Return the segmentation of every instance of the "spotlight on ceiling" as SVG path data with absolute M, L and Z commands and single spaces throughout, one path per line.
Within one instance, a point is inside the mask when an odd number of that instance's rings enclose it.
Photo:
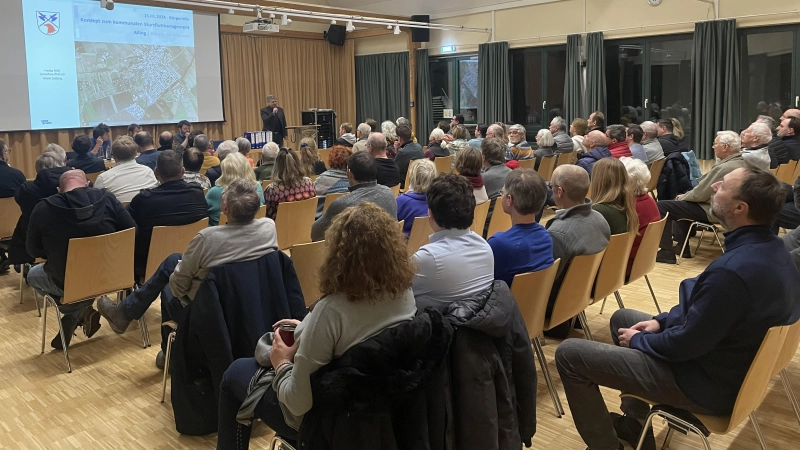
M 352 22 L 353 21 L 348 21 L 346 26 L 346 30 L 347 32 L 351 32 L 355 30 L 355 28 Z
M 269 19 L 275 19 L 275 15 L 274 13 L 270 13 L 269 17 L 271 18 Z
M 281 25 L 283 26 L 287 26 L 292 23 L 292 20 L 288 18 L 289 17 L 285 14 L 284 13 L 281 17 Z
M 228 10 L 228 14 L 232 14 L 231 15 L 235 14 L 235 12 L 232 8 Z
M 338 24 L 337 23 L 337 21 L 335 20 L 331 20 L 331 24 L 334 25 Z
M 100 0 L 100 7 L 109 10 L 114 10 L 115 5 L 113 0 Z
M 390 30 L 392 29 L 392 26 L 391 25 L 387 25 L 387 29 Z
M 395 35 L 399 35 L 401 32 L 399 25 L 396 25 L 394 28 L 394 33 Z

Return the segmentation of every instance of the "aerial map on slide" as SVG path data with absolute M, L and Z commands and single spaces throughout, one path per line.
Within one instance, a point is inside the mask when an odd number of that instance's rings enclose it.
M 134 122 L 170 121 L 176 118 L 198 117 L 194 47 L 162 46 L 130 44 L 86 42 L 75 41 L 79 105 L 80 109 L 80 121 L 84 127 L 102 121 L 123 123 Z

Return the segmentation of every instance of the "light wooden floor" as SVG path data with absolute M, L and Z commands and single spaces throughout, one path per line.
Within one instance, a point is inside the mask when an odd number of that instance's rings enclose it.
M 135 322 L 125 335 L 115 335 L 104 321 L 102 328 L 91 340 L 79 335 L 74 338 L 70 350 L 74 373 L 67 375 L 62 353 L 50 350 L 49 341 L 57 331 L 53 314 L 48 314 L 48 346 L 45 355 L 39 355 L 40 320 L 37 316 L 31 288 L 25 287 L 25 304 L 19 305 L 18 275 L 12 271 L 0 277 L 0 448 L 26 449 L 119 448 L 155 449 L 213 448 L 217 439 L 214 435 L 202 438 L 180 436 L 175 430 L 170 402 L 159 403 L 161 374 L 153 364 L 160 340 L 159 332 L 160 310 L 156 302 L 146 315 L 153 347 L 145 350 L 141 346 L 141 336 Z M 584 445 L 574 427 L 553 360 L 557 341 L 548 340 L 545 353 L 567 415 L 556 419 L 543 378 L 539 375 L 538 414 L 538 431 L 533 441 L 533 449 L 585 449 Z M 762 428 L 771 449 L 799 448 L 800 429 L 780 383 L 776 377 L 758 414 Z M 709 243 L 708 236 L 699 255 L 679 266 L 657 265 L 650 278 L 663 310 L 677 304 L 677 287 L 682 279 L 695 276 L 720 252 Z M 748 420 L 727 436 L 711 436 L 712 448 L 757 449 L 758 445 L 751 425 Z M 655 308 L 645 284 L 642 280 L 620 290 L 627 307 L 655 313 Z M 609 298 L 604 315 L 599 315 L 599 305 L 590 307 L 587 314 L 594 337 L 597 341 L 610 342 L 608 319 L 616 308 L 616 302 Z M 271 432 L 265 425 L 257 424 L 254 431 L 253 448 L 267 448 Z M 672 449 L 702 449 L 696 438 L 677 435 L 672 442 Z M 789 369 L 795 390 L 800 392 L 800 358 L 796 357 Z M 618 410 L 618 392 L 603 389 L 611 410 Z M 663 426 L 658 422 L 656 432 L 663 437 Z

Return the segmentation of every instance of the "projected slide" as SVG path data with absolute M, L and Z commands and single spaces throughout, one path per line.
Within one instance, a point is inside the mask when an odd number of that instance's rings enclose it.
M 50 128 L 87 127 L 102 122 L 111 125 L 125 125 L 131 123 L 164 123 L 178 119 L 199 120 L 193 15 L 191 11 L 120 4 L 111 12 L 98 7 L 98 2 L 89 0 L 24 0 L 23 5 L 24 27 L 31 123 L 32 128 Z

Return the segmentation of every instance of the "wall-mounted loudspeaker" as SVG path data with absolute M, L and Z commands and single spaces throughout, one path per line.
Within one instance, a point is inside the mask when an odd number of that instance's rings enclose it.
M 325 36 L 329 43 L 339 46 L 343 46 L 345 41 L 346 31 L 346 27 L 342 25 L 336 25 L 332 24 L 327 32 L 324 32 L 324 36 Z
M 412 37 L 412 42 L 430 42 L 430 30 L 426 28 L 417 28 L 411 27 Z M 430 15 L 414 15 L 410 17 L 412 22 L 421 22 L 430 23 Z

